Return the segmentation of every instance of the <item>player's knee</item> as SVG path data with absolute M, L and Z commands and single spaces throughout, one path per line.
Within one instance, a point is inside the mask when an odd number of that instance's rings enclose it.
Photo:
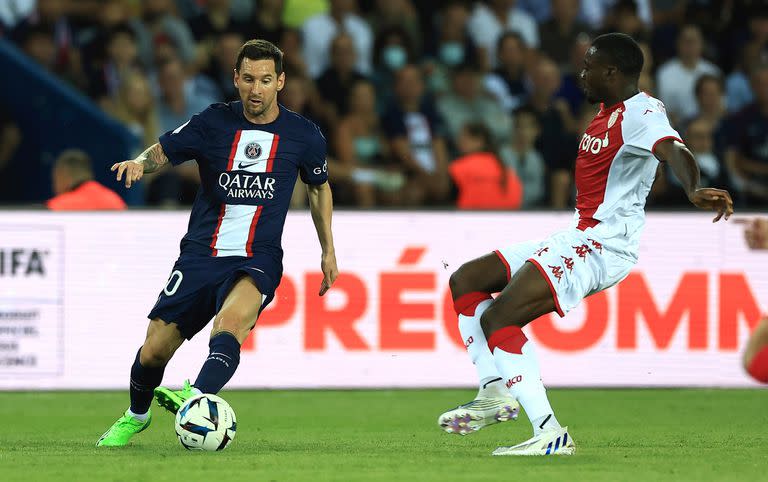
M 174 350 L 170 347 L 164 345 L 148 338 L 142 347 L 140 355 L 140 364 L 146 367 L 159 367 L 167 365 L 173 354 Z
M 218 314 L 214 320 L 213 333 L 224 332 L 232 333 L 241 343 L 247 338 L 248 334 L 255 324 L 255 319 L 251 319 L 246 313 L 242 313 L 235 310 L 227 310 Z
M 466 264 L 464 264 L 451 274 L 449 281 L 449 287 L 454 299 L 471 291 L 470 287 L 468 285 L 468 277 L 466 273 Z

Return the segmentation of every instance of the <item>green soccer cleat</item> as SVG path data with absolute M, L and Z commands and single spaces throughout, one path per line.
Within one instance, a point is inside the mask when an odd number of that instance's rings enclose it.
M 155 398 L 160 406 L 173 413 L 176 414 L 181 406 L 190 398 L 196 395 L 191 386 L 189 380 L 185 380 L 184 384 L 181 390 L 173 390 L 163 387 L 159 387 L 155 388 L 154 393 Z
M 136 434 L 148 428 L 151 422 L 151 412 L 148 412 L 148 417 L 146 421 L 142 422 L 130 415 L 127 412 L 117 420 L 100 438 L 95 445 L 98 447 L 119 447 L 127 445 L 131 438 Z

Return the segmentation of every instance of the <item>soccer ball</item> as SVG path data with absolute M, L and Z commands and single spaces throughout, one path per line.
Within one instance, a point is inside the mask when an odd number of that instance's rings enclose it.
M 236 419 L 234 411 L 226 401 L 216 395 L 208 394 L 202 394 L 191 398 L 178 410 L 175 421 L 175 431 L 182 446 L 189 450 L 219 451 L 225 449 L 235 437 L 236 429 Z

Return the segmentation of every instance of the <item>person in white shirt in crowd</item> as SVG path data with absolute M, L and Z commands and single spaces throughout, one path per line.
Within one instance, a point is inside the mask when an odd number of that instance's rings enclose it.
M 696 102 L 694 88 L 697 80 L 704 74 L 720 76 L 719 68 L 702 57 L 703 47 L 703 40 L 701 32 L 697 26 L 687 25 L 681 29 L 677 43 L 677 57 L 670 60 L 660 66 L 657 75 L 657 91 L 660 99 L 664 102 L 668 114 L 673 124 L 681 121 L 694 115 L 696 111 Z
M 326 13 L 310 17 L 302 26 L 304 44 L 303 46 L 304 58 L 307 65 L 309 75 L 314 79 L 319 77 L 330 64 L 330 48 L 333 40 L 341 30 L 350 35 L 354 41 L 357 57 L 356 69 L 360 72 L 367 75 L 371 73 L 372 67 L 371 59 L 373 43 L 373 33 L 367 22 L 357 14 L 357 0 L 330 0 L 330 10 Z
M 473 10 L 468 23 L 468 29 L 475 43 L 486 52 L 486 58 L 490 59 L 492 68 L 496 66 L 496 49 L 498 40 L 504 32 L 509 30 L 519 32 L 529 47 L 538 48 L 539 42 L 538 24 L 530 14 L 516 7 L 516 0 L 488 0 L 487 4 L 483 2 L 477 2 Z
M 484 84 L 486 91 L 493 95 L 503 108 L 510 113 L 523 104 L 527 96 L 526 76 L 525 67 L 526 55 L 528 50 L 522 37 L 516 32 L 507 31 L 499 39 L 497 49 L 498 68 L 485 75 Z

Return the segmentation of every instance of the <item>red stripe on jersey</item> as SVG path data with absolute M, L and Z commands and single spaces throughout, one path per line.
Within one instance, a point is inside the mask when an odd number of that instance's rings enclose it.
M 236 154 L 241 135 L 242 130 L 237 130 L 232 144 L 228 161 L 227 171 L 231 171 L 233 166 L 234 159 Z
M 254 256 L 251 248 L 254 238 L 255 233 L 255 229 L 264 206 L 257 206 L 256 212 L 255 210 L 252 220 L 250 224 L 249 233 L 248 239 L 246 245 L 246 252 L 248 257 Z
M 280 138 L 278 134 L 274 134 L 274 137 L 269 155 L 266 170 L 266 172 L 272 172 L 274 159 L 278 146 Z
M 624 103 L 620 103 L 609 110 L 601 111 L 589 125 L 579 144 L 575 170 L 575 181 L 577 189 L 576 207 L 579 213 L 579 221 L 577 228 L 581 230 L 596 226 L 600 221 L 593 217 L 605 198 L 609 171 L 617 153 L 623 144 L 622 128 L 623 114 L 625 108 Z
M 217 256 L 217 249 L 215 248 L 217 241 L 219 232 L 222 222 L 226 209 L 226 204 L 222 204 L 216 227 L 212 237 L 212 241 L 210 247 L 212 250 L 212 256 Z M 239 130 L 238 132 L 238 138 L 239 136 Z
M 666 136 L 657 140 L 654 144 L 651 150 L 651 151 L 655 156 L 655 151 L 658 144 L 666 140 L 672 139 L 680 142 L 683 143 L 683 141 L 679 138 L 675 136 Z

